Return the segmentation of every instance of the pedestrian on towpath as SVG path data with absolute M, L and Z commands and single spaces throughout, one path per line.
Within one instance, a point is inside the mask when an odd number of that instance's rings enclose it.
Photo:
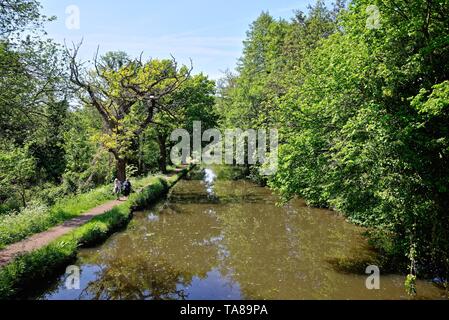
M 120 197 L 122 189 L 122 184 L 119 179 L 116 178 L 114 182 L 114 186 L 113 193 L 117 196 L 117 200 L 120 200 Z

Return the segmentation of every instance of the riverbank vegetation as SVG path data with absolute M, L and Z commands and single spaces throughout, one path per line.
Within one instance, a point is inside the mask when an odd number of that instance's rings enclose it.
M 52 206 L 47 206 L 43 204 L 30 205 L 18 212 L 12 212 L 8 214 L 4 214 L 0 216 L 0 249 L 12 243 L 20 241 L 33 234 L 45 231 L 51 227 L 73 218 L 91 209 L 108 201 L 115 199 L 115 195 L 112 194 L 109 186 L 102 186 L 88 192 L 61 199 Z M 152 183 L 155 177 L 151 175 L 147 177 L 136 179 L 131 179 L 131 183 L 136 191 Z
M 172 128 L 186 126 L 194 120 L 202 120 L 213 127 L 216 117 L 213 111 L 215 83 L 202 74 L 193 75 L 190 67 L 178 65 L 175 58 L 142 60 L 128 56 L 125 52 L 108 52 L 97 56 L 93 64 L 79 62 L 77 55 L 78 46 L 67 48 L 47 38 L 44 26 L 55 18 L 41 15 L 39 2 L 32 0 L 0 0 L 0 239 L 0 248 L 47 229 L 107 201 L 112 199 L 112 182 L 116 176 L 122 181 L 130 177 L 135 189 L 147 184 L 147 175 L 169 172 L 171 163 L 167 155 L 173 143 L 169 139 Z
M 449 98 L 449 1 L 341 0 L 329 7 L 319 0 L 305 13 L 297 11 L 290 20 L 278 19 L 265 12 L 250 26 L 236 73 L 229 71 L 217 85 L 203 74 L 193 74 L 191 65 L 181 65 L 173 58 L 147 60 L 120 52 L 98 53 L 92 63 L 79 61 L 79 45 L 64 47 L 47 38 L 44 26 L 55 18 L 41 15 L 38 0 L 0 0 L 0 248 L 57 224 L 111 198 L 112 182 L 115 177 L 140 179 L 154 173 L 165 173 L 170 164 L 169 151 L 173 145 L 169 138 L 173 128 L 185 128 L 192 134 L 192 121 L 202 121 L 203 128 L 278 129 L 280 134 L 279 170 L 269 178 L 258 175 L 258 166 L 247 167 L 249 176 L 266 184 L 281 194 L 285 201 L 297 196 L 304 198 L 311 206 L 331 208 L 345 215 L 350 221 L 368 227 L 371 243 L 398 268 L 408 273 L 407 288 L 413 294 L 415 277 L 437 277 L 442 281 L 449 279 Z M 0 289 L 5 297 L 17 289 L 24 274 L 37 275 L 45 258 L 55 265 L 71 256 L 79 244 L 106 234 L 111 226 L 119 225 L 128 216 L 130 203 L 82 227 L 72 238 L 26 256 L 0 272 Z M 166 187 L 154 187 L 157 193 Z M 153 193 L 144 191 L 144 198 Z M 132 202 L 146 201 L 132 198 Z
M 449 278 L 449 127 L 449 30 L 448 1 L 401 1 L 353 0 L 346 6 L 340 0 L 331 8 L 326 8 L 324 1 L 318 1 L 307 13 L 297 12 L 290 21 L 274 18 L 268 13 L 262 13 L 248 31 L 237 73 L 229 73 L 220 86 L 219 111 L 223 116 L 220 121 L 224 127 L 259 128 L 278 128 L 280 133 L 279 171 L 268 180 L 269 185 L 288 199 L 296 195 L 305 198 L 311 206 L 329 207 L 343 213 L 352 221 L 370 228 L 372 242 L 386 255 L 398 258 L 404 262 L 410 276 Z M 413 282 L 408 281 L 408 289 L 413 292 Z
M 109 235 L 123 227 L 129 222 L 133 211 L 145 208 L 164 196 L 189 169 L 185 168 L 168 176 L 152 176 L 141 182 L 145 184 L 140 192 L 131 194 L 129 200 L 107 212 L 97 217 L 66 235 L 59 238 L 43 248 L 23 255 L 17 258 L 12 262 L 0 269 L 0 299 L 18 298 L 26 290 L 35 290 L 40 281 L 44 281 L 64 269 L 66 265 L 76 258 L 76 254 L 79 248 L 95 245 L 107 239 Z

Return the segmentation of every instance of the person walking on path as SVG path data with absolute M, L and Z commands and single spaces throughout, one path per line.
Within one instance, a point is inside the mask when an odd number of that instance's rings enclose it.
M 130 195 L 132 188 L 131 183 L 128 178 L 123 184 L 123 194 L 126 198 L 127 197 Z
M 114 186 L 113 193 L 116 194 L 117 198 L 117 200 L 120 200 L 120 197 L 122 189 L 122 184 L 119 179 L 116 178 L 114 182 Z

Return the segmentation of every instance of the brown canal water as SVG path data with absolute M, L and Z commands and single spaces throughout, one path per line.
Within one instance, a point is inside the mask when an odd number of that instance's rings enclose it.
M 404 275 L 380 274 L 380 290 L 368 290 L 365 283 L 368 276 L 364 272 L 366 267 L 375 260 L 375 254 L 369 247 L 361 229 L 349 223 L 331 211 L 309 208 L 300 200 L 294 200 L 282 207 L 276 206 L 278 199 L 270 190 L 243 180 L 234 181 L 220 178 L 220 169 L 214 168 L 195 173 L 177 184 L 166 200 L 147 211 L 136 213 L 134 219 L 126 230 L 113 236 L 100 247 L 81 250 L 75 265 L 80 268 L 80 290 L 66 289 L 67 275 L 61 275 L 38 299 L 206 299 L 211 300 L 234 299 L 407 299 L 404 289 Z M 429 282 L 419 281 L 417 285 L 420 299 L 443 299 L 445 293 Z

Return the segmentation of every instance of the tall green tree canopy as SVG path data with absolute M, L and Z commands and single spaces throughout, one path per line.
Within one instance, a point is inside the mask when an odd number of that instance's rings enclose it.
M 237 73 L 228 75 L 220 90 L 219 108 L 223 113 L 221 123 L 228 126 L 234 124 L 250 127 L 276 127 L 281 131 L 280 168 L 268 183 L 287 199 L 296 195 L 303 196 L 311 205 L 331 207 L 343 213 L 352 221 L 371 227 L 371 238 L 385 253 L 409 259 L 409 269 L 412 274 L 449 276 L 449 220 L 448 111 L 449 29 L 449 1 L 412 1 L 408 2 L 353 0 L 345 10 L 342 1 L 329 11 L 320 0 L 305 14 L 298 12 L 292 21 L 275 20 L 264 12 L 251 26 Z M 375 26 L 371 27 L 372 19 L 378 19 Z M 371 16 L 377 10 L 380 16 Z
M 130 155 L 132 144 L 154 120 L 155 116 L 159 113 L 169 113 L 178 106 L 164 104 L 164 99 L 178 90 L 190 77 L 192 69 L 185 66 L 179 67 L 175 60 L 151 60 L 144 62 L 140 59 L 129 59 L 122 53 L 108 54 L 99 61 L 95 58 L 93 70 L 83 70 L 76 58 L 79 47 L 75 47 L 73 51 L 69 52 L 70 58 L 71 81 L 82 90 L 80 97 L 85 104 L 93 106 L 100 114 L 108 130 L 98 137 L 106 149 L 113 154 L 117 162 L 117 177 L 123 182 L 126 178 L 126 162 Z

